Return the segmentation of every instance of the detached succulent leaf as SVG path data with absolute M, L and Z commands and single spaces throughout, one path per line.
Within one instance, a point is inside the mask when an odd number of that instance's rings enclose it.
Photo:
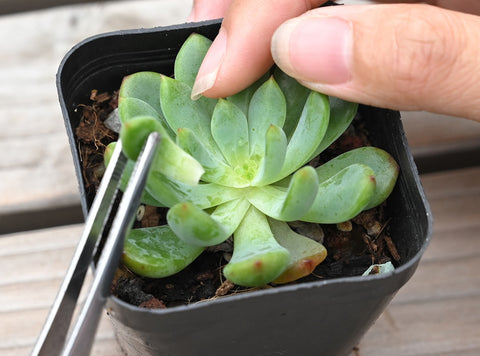
M 173 233 L 169 227 L 164 225 L 150 228 L 133 229 L 127 234 L 124 244 L 124 251 L 122 255 L 122 262 L 132 271 L 143 276 L 151 278 L 160 278 L 169 276 L 177 273 L 182 270 L 192 262 L 203 252 L 203 248 L 184 243 Z
M 286 268 L 289 262 L 290 254 L 287 249 L 278 244 L 273 235 L 265 215 L 253 207 L 250 207 L 240 225 L 236 230 L 234 234 L 234 250 L 231 261 L 225 266 L 223 271 L 225 276 L 234 283 L 239 285 L 252 287 L 265 285 L 279 276 Z

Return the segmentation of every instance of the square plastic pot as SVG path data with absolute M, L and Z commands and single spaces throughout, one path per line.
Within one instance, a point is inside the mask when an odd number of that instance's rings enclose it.
M 348 277 L 286 286 L 248 293 L 195 304 L 164 309 L 143 309 L 126 303 L 112 296 L 107 303 L 107 309 L 115 328 L 118 341 L 125 352 L 130 355 L 321 355 L 348 355 L 396 293 L 412 276 L 429 241 L 432 227 L 431 214 L 420 184 L 419 176 L 407 144 L 398 112 L 362 106 L 359 111 L 374 145 L 386 150 L 400 163 L 401 171 L 398 182 L 388 201 L 391 233 L 401 257 L 401 264 L 393 273 L 364 277 Z M 87 213 L 93 197 L 86 195 L 74 131 L 81 117 L 75 110 L 78 105 L 89 103 L 90 90 L 111 91 L 118 89 L 124 76 L 138 71 L 147 70 L 169 74 L 173 72 L 174 59 L 181 45 L 191 33 L 196 32 L 213 39 L 218 32 L 219 21 L 160 28 L 116 32 L 93 37 L 80 43 L 68 53 L 61 64 L 57 78 L 58 92 L 73 155 L 84 213 Z

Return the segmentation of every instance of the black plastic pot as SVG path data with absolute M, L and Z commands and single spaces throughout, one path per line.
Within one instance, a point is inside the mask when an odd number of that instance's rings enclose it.
M 350 277 L 279 287 L 186 306 L 152 310 L 135 307 L 113 297 L 109 298 L 107 309 L 115 328 L 120 345 L 127 354 L 178 355 L 347 355 L 384 309 L 399 289 L 412 276 L 429 241 L 431 232 L 431 214 L 419 181 L 419 177 L 406 141 L 398 112 L 362 106 L 360 112 L 374 145 L 385 149 L 394 156 L 401 167 L 401 173 L 395 189 L 388 201 L 391 233 L 401 257 L 402 265 L 392 273 L 365 277 Z M 57 80 L 59 96 L 73 155 L 80 188 L 83 208 L 86 215 L 93 197 L 86 196 L 74 132 L 80 118 L 75 109 L 78 105 L 88 103 L 90 90 L 112 91 L 118 88 L 124 76 L 142 70 L 150 70 L 169 74 L 173 71 L 173 61 L 180 46 L 193 31 L 214 39 L 219 29 L 219 21 L 210 22 L 144 30 L 124 31 L 96 36 L 81 43 L 70 51 L 61 64 Z

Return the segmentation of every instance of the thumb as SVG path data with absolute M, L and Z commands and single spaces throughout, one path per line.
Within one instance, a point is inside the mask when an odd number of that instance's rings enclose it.
M 399 4 L 394 5 L 337 6 L 312 10 L 301 16 L 287 21 L 274 34 L 271 46 L 274 60 L 284 71 L 312 89 L 347 100 L 399 110 L 423 110 L 480 120 L 480 73 L 478 66 L 480 55 L 480 17 L 442 9 L 428 5 L 415 5 Z

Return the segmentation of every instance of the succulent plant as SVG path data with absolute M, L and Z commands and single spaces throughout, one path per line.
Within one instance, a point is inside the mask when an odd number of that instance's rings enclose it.
M 126 238 L 123 257 L 124 264 L 139 275 L 156 278 L 169 276 L 183 269 L 202 253 L 206 247 L 220 244 L 233 235 L 233 256 L 222 272 L 233 283 L 244 286 L 260 286 L 271 282 L 286 283 L 309 274 L 327 255 L 323 245 L 293 231 L 287 222 L 298 220 L 315 223 L 337 223 L 347 221 L 366 209 L 372 208 L 383 202 L 393 189 L 398 173 L 398 166 L 388 152 L 372 147 L 365 147 L 347 152 L 318 167 L 307 164 L 341 135 L 356 115 L 357 105 L 309 90 L 276 68 L 245 90 L 226 99 L 191 98 L 191 89 L 198 70 L 212 41 L 193 33 L 178 52 L 174 68 L 174 78 L 154 72 L 139 72 L 124 78 L 119 93 L 119 114 L 122 124 L 120 138 L 129 162 L 122 181 L 124 185 L 147 137 L 153 131 L 160 133 L 161 141 L 148 178 L 143 198 L 144 203 L 168 208 L 167 225 L 149 228 L 132 229 Z M 110 146 L 104 155 L 107 163 L 112 150 Z

